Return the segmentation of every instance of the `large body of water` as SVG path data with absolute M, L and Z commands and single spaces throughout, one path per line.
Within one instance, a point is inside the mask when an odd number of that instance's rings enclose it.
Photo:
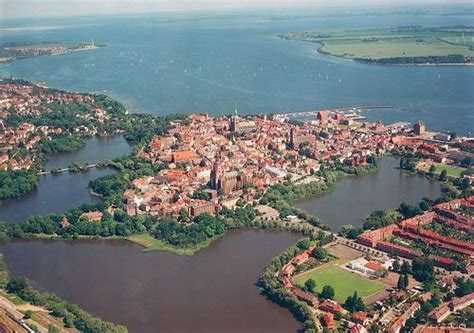
M 318 216 L 334 230 L 338 230 L 344 225 L 362 226 L 364 217 L 376 209 L 395 209 L 404 201 L 415 205 L 424 197 L 435 199 L 441 194 L 439 182 L 429 180 L 425 177 L 408 173 L 398 169 L 399 163 L 397 158 L 387 157 L 380 161 L 380 170 L 373 174 L 347 177 L 337 183 L 336 189 L 330 192 L 324 193 L 312 198 L 298 202 L 295 206 L 310 212 Z
M 474 104 L 474 67 L 438 66 L 401 67 L 363 64 L 318 54 L 316 44 L 283 40 L 276 37 L 281 32 L 317 31 L 374 27 L 393 27 L 407 25 L 438 26 L 472 24 L 474 18 L 472 6 L 460 8 L 440 10 L 426 11 L 394 10 L 390 12 L 376 12 L 373 8 L 364 12 L 346 11 L 337 13 L 324 11 L 297 13 L 291 12 L 223 14 L 165 14 L 110 17 L 73 18 L 51 20 L 3 21 L 0 28 L 22 27 L 22 29 L 0 29 L 1 41 L 48 41 L 84 43 L 93 40 L 108 45 L 103 49 L 16 61 L 0 68 L 0 75 L 10 75 L 45 83 L 49 86 L 77 91 L 105 91 L 123 102 L 132 111 L 158 114 L 204 112 L 215 115 L 233 113 L 235 108 L 241 113 L 285 112 L 312 109 L 383 104 L 394 105 L 395 109 L 371 111 L 368 117 L 388 122 L 425 120 L 429 128 L 455 131 L 465 134 L 473 129 L 474 119 L 472 111 Z
M 95 241 L 85 242 L 22 242 L 10 243 L 0 247 L 9 268 L 13 273 L 27 276 L 37 288 L 54 292 L 90 312 L 104 319 L 126 325 L 131 333 L 165 332 L 296 332 L 301 326 L 288 311 L 260 296 L 255 284 L 264 267 L 269 264 L 271 258 L 296 241 L 300 236 L 290 234 L 258 231 L 245 231 L 230 233 L 192 257 L 184 257 L 162 252 L 141 253 L 139 246 L 126 242 Z

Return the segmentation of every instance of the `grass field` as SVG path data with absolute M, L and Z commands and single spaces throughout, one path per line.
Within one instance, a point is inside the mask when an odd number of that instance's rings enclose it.
M 382 283 L 364 278 L 354 273 L 352 273 L 340 268 L 331 266 L 324 266 L 316 270 L 306 273 L 296 277 L 294 282 L 299 286 L 303 286 L 306 280 L 310 278 L 314 279 L 316 282 L 316 288 L 319 293 L 325 285 L 329 285 L 333 287 L 335 291 L 335 299 L 340 302 L 344 302 L 348 296 L 352 295 L 357 290 L 358 295 L 364 298 L 384 289 L 386 287 Z
M 474 29 L 470 27 L 464 27 L 460 29 L 438 28 L 408 27 L 404 28 L 384 29 L 363 29 L 347 31 L 339 30 L 324 32 L 287 33 L 279 36 L 286 39 L 316 42 L 323 44 L 320 51 L 332 55 L 345 58 L 356 59 L 354 58 L 376 60 L 392 58 L 414 58 L 418 57 L 460 55 L 466 57 L 474 57 Z
M 442 171 L 442 170 L 446 169 L 448 177 L 452 177 L 455 178 L 460 177 L 462 172 L 466 170 L 463 168 L 452 166 L 436 165 L 436 167 L 435 174 L 439 175 Z
M 434 166 L 436 167 L 435 171 L 435 175 L 438 176 L 441 174 L 442 170 L 446 169 L 448 177 L 452 178 L 456 178 L 460 177 L 462 172 L 466 170 L 466 169 L 459 167 L 453 166 L 439 165 L 439 164 Z M 428 165 L 425 167 L 420 169 L 426 172 L 430 171 L 429 170 L 429 166 Z
M 144 252 L 155 251 L 165 251 L 173 253 L 178 255 L 191 256 L 200 250 L 205 248 L 209 246 L 212 242 L 216 240 L 219 236 L 212 238 L 205 242 L 199 243 L 196 247 L 182 248 L 178 247 L 167 244 L 163 241 L 159 240 L 148 234 L 140 234 L 136 235 L 133 235 L 123 238 L 140 245 L 144 247 Z

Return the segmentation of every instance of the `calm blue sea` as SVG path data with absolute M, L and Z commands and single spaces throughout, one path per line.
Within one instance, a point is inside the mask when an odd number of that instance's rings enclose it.
M 242 114 L 384 104 L 394 105 L 395 109 L 380 111 L 368 111 L 367 116 L 387 122 L 424 120 L 430 128 L 441 130 L 453 130 L 463 134 L 474 131 L 474 67 L 396 67 L 361 64 L 318 54 L 316 44 L 281 40 L 276 35 L 287 32 L 411 25 L 435 26 L 460 24 L 473 25 L 473 6 L 462 9 L 436 10 L 427 12 L 410 10 L 342 12 L 316 11 L 288 13 L 274 12 L 209 13 L 205 14 L 157 14 L 111 17 L 99 17 L 2 21 L 0 36 L 1 41 L 32 41 L 89 42 L 106 43 L 107 47 L 93 51 L 73 52 L 67 54 L 19 61 L 0 67 L 0 75 L 20 77 L 37 82 L 45 82 L 48 86 L 77 91 L 106 92 L 126 104 L 132 112 L 145 112 L 157 114 L 207 112 L 214 115 L 232 113 L 236 109 Z

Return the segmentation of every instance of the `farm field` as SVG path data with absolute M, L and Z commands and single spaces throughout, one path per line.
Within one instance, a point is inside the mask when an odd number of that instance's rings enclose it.
M 392 29 L 366 29 L 347 31 L 340 30 L 336 31 L 320 32 L 287 33 L 279 36 L 285 39 L 307 41 L 321 43 L 320 52 L 343 58 L 384 63 L 405 63 L 409 60 L 416 63 L 431 62 L 437 63 L 460 62 L 466 63 L 471 62 L 474 55 L 474 27 L 465 27 L 456 29 L 442 28 L 401 27 Z
M 373 281 L 362 277 L 356 274 L 334 266 L 324 266 L 316 270 L 311 271 L 295 277 L 294 282 L 300 286 L 304 286 L 305 281 L 311 278 L 316 281 L 316 289 L 319 293 L 325 285 L 329 285 L 333 287 L 335 292 L 335 299 L 340 302 L 345 302 L 348 296 L 352 295 L 353 293 L 357 291 L 358 295 L 364 298 L 384 289 L 385 285 L 377 281 Z

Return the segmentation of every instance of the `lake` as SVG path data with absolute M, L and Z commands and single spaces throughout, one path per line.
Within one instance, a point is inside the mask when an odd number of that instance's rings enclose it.
M 391 66 L 369 65 L 323 55 L 316 53 L 317 44 L 282 40 L 277 37 L 279 33 L 290 32 L 416 25 L 435 26 L 472 24 L 474 18 L 472 6 L 435 8 L 431 11 L 425 6 L 419 9 L 382 11 L 376 9 L 352 11 L 346 10 L 290 11 L 228 13 L 169 13 L 141 15 L 17 20 L 3 20 L 1 25 L 7 27 L 24 27 L 24 30 L 0 31 L 2 41 L 56 41 L 84 43 L 93 40 L 108 46 L 100 49 L 17 61 L 0 67 L 0 75 L 20 77 L 37 82 L 43 82 L 52 87 L 89 92 L 105 92 L 123 102 L 130 111 L 158 114 L 207 112 L 212 115 L 233 113 L 236 108 L 240 114 L 296 111 L 381 104 L 394 105 L 394 109 L 371 111 L 366 116 L 387 122 L 424 120 L 428 128 L 455 131 L 463 135 L 471 132 L 474 126 L 472 108 L 474 104 L 474 66 Z
M 91 195 L 88 187 L 89 181 L 114 173 L 112 168 L 93 168 L 86 171 L 77 173 L 63 172 L 56 174 L 39 175 L 37 189 L 16 199 L 8 200 L 0 204 L 0 220 L 8 222 L 22 222 L 32 215 L 43 215 L 51 213 L 60 213 L 88 202 L 101 202 L 101 197 Z M 129 154 L 133 148 L 120 134 L 109 137 L 96 137 L 86 140 L 86 145 L 78 150 L 73 152 L 51 155 L 44 165 L 45 170 L 67 167 L 69 163 L 74 162 L 82 163 L 86 162 L 96 163 L 104 159 L 110 159 Z
M 128 143 L 121 134 L 108 137 L 96 137 L 85 140 L 85 146 L 76 151 L 48 156 L 48 160 L 44 164 L 44 170 L 50 170 L 56 168 L 64 168 L 73 162 L 82 163 L 86 162 L 93 164 L 105 159 L 112 159 L 121 156 L 130 154 L 134 147 Z
M 30 192 L 24 195 L 19 198 L 8 200 L 0 204 L 0 220 L 8 223 L 25 221 L 30 215 L 45 215 L 51 213 L 61 213 L 69 209 L 74 208 L 86 202 L 100 202 L 102 198 L 90 194 L 88 187 L 89 180 L 90 181 L 115 172 L 114 170 L 107 168 L 99 169 L 96 168 L 81 172 L 74 173 L 64 172 L 57 174 L 50 174 L 39 176 L 37 189 Z
M 409 173 L 398 169 L 399 163 L 398 159 L 393 157 L 385 157 L 379 161 L 380 169 L 375 173 L 367 175 L 346 177 L 336 183 L 336 187 L 333 191 L 321 194 L 315 197 L 297 202 L 295 206 L 305 210 L 319 217 L 334 230 L 338 230 L 344 225 L 362 226 L 364 218 L 373 211 L 377 209 L 385 209 L 398 208 L 401 202 L 418 203 L 424 197 L 435 199 L 441 195 L 440 184 L 423 176 Z
M 268 265 L 271 259 L 301 237 L 294 234 L 249 230 L 231 232 L 192 257 L 185 257 L 163 252 L 142 253 L 140 247 L 125 241 L 26 241 L 9 243 L 0 247 L 11 273 L 27 276 L 37 288 L 54 292 L 95 315 L 107 320 L 126 325 L 130 332 L 142 333 L 152 332 L 295 332 L 303 326 L 286 310 L 260 296 L 255 284 L 264 267 Z

